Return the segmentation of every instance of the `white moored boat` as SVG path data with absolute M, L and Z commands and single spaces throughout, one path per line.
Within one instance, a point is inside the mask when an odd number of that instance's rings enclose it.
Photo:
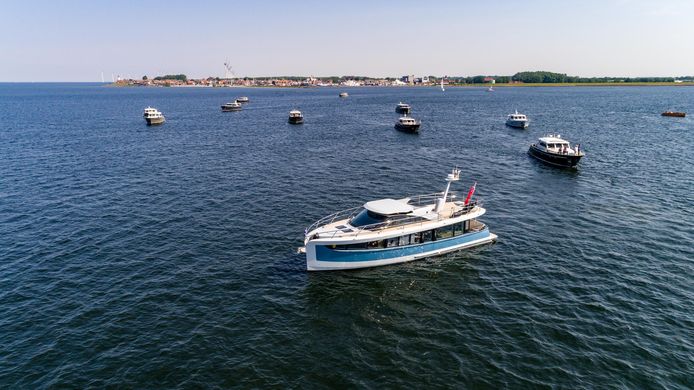
M 242 110 L 242 104 L 235 100 L 236 101 L 226 103 L 222 105 L 221 106 L 222 111 L 225 112 L 239 111 Z
M 506 125 L 508 126 L 525 129 L 529 126 L 529 121 L 526 115 L 519 113 L 516 109 L 515 113 L 507 115 Z
M 411 107 L 409 104 L 401 102 L 400 102 L 396 105 L 395 112 L 398 113 L 404 114 L 406 115 L 410 113 L 411 111 Z
M 144 108 L 143 116 L 146 121 L 147 125 L 159 125 L 165 123 L 165 118 L 162 113 L 155 108 L 151 107 Z
M 443 254 L 495 241 L 497 236 L 489 231 L 486 225 L 478 220 L 486 211 L 478 200 L 471 201 L 475 186 L 470 189 L 465 200 L 458 200 L 454 193 L 449 192 L 451 182 L 459 180 L 460 170 L 456 169 L 447 177 L 447 186 L 444 192 L 398 199 L 384 199 L 367 202 L 364 206 L 338 212 L 323 218 L 306 229 L 304 244 L 300 251 L 306 253 L 307 271 L 356 269 L 400 263 Z

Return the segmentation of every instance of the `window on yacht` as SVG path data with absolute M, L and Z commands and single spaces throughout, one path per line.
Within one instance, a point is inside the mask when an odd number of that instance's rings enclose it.
M 450 225 L 439 228 L 436 229 L 436 238 L 439 239 L 444 239 L 448 238 L 453 237 L 454 233 L 454 229 L 453 225 Z
M 399 237 L 393 237 L 395 238 L 390 238 L 386 240 L 386 247 L 389 248 L 398 246 L 399 242 Z

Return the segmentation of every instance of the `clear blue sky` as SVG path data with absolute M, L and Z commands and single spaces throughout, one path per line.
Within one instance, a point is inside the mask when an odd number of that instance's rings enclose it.
M 172 73 L 186 73 L 189 77 L 224 76 L 223 62 L 228 58 L 238 76 L 289 75 L 368 75 L 372 76 L 512 74 L 523 70 L 545 70 L 582 76 L 673 76 L 694 74 L 694 0 L 606 0 L 568 1 L 557 0 L 415 1 L 300 1 L 229 0 L 221 1 L 31 1 L 3 0 L 0 4 L 0 81 L 98 81 L 103 73 L 108 81 L 112 74 L 137 78 Z

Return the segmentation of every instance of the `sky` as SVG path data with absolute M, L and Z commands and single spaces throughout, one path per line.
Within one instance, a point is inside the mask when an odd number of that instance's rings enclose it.
M 426 1 L 352 0 L 348 1 L 288 0 L 161 1 L 3 0 L 0 4 L 0 81 L 10 82 L 71 81 L 101 81 L 101 74 L 109 82 L 113 76 L 136 77 L 184 73 L 190 78 L 224 76 L 224 62 L 229 61 L 237 77 L 296 75 L 301 76 L 360 75 L 378 77 L 397 77 L 410 74 L 443 76 L 510 75 L 522 71 L 543 70 L 585 77 L 608 76 L 630 77 L 694 75 L 694 0 L 594 0 L 578 1 L 546 0 Z

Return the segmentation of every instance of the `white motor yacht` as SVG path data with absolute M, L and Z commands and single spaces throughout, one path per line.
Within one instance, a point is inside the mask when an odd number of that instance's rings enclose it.
M 446 177 L 447 185 L 444 192 L 396 199 L 383 199 L 366 202 L 363 206 L 338 212 L 323 218 L 305 230 L 304 246 L 298 250 L 306 254 L 307 271 L 354 269 L 400 263 L 448 253 L 495 241 L 497 236 L 489 231 L 486 225 L 476 219 L 486 212 L 479 200 L 472 200 L 476 184 L 471 187 L 464 200 L 458 199 L 455 193 L 449 191 L 452 182 L 460 180 L 460 170 L 455 169 Z
M 518 113 L 516 109 L 515 113 L 507 115 L 506 125 L 513 127 L 520 128 L 524 129 L 528 127 L 529 121 L 526 115 Z
M 238 111 L 242 110 L 242 104 L 235 100 L 236 101 L 226 103 L 221 106 L 222 111 L 225 112 Z
M 165 118 L 162 113 L 155 108 L 151 107 L 144 108 L 143 116 L 146 121 L 147 125 L 159 125 L 165 123 Z
M 411 111 L 411 107 L 409 104 L 401 102 L 400 102 L 396 105 L 395 112 L 398 113 L 408 115 Z

